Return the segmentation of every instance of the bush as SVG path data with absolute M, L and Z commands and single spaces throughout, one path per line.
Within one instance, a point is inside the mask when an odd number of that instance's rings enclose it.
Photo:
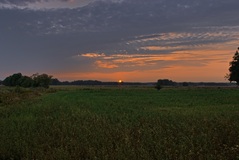
M 158 91 L 159 90 L 163 88 L 162 87 L 159 81 L 158 81 L 155 87 Z

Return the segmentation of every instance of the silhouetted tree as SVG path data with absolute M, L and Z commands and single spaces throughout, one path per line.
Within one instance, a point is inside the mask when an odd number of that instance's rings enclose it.
M 15 86 L 19 85 L 19 81 L 22 77 L 22 74 L 20 73 L 16 73 L 8 77 L 3 80 L 3 85 L 8 86 Z
M 158 90 L 162 89 L 161 82 L 161 80 L 158 80 L 156 84 L 155 88 Z
M 236 81 L 237 85 L 239 85 L 239 51 L 238 53 L 239 48 L 238 46 L 238 49 L 233 57 L 233 59 L 230 63 L 229 72 L 231 72 L 227 75 L 226 76 L 226 77 L 230 82 L 235 81 Z
M 37 73 L 31 76 L 32 77 L 24 76 L 20 73 L 16 73 L 8 77 L 3 80 L 2 84 L 6 86 L 16 86 L 28 88 L 29 87 L 40 87 L 49 88 L 49 85 L 51 81 L 52 76 L 50 76 L 46 74 L 41 74 L 41 75 Z
M 173 80 L 165 79 L 159 79 L 157 83 L 158 83 L 163 86 L 171 86 L 175 85 L 175 82 L 171 81 Z
M 33 86 L 36 87 L 40 87 L 49 88 L 50 83 L 52 78 L 53 77 L 46 74 L 41 74 L 41 75 L 37 73 L 35 75 L 34 73 L 31 77 L 33 80 L 34 81 Z

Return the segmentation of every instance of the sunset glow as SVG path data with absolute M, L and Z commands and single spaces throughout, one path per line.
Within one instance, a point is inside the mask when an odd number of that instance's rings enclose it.
M 13 0 L 0 2 L 0 14 L 2 21 L 0 28 L 1 37 L 0 80 L 11 74 L 20 72 L 24 74 L 29 75 L 36 73 L 46 73 L 52 75 L 62 81 L 87 80 L 111 81 L 118 82 L 122 79 L 126 82 L 154 82 L 160 79 L 170 79 L 174 81 L 213 82 L 228 82 L 223 78 L 228 72 L 229 64 L 238 46 L 239 38 L 239 18 L 236 16 L 239 11 L 235 6 L 239 5 L 239 0 L 216 0 L 209 1 L 205 0 L 185 1 L 172 0 L 168 1 L 150 0 L 146 1 L 138 0 L 68 0 L 64 1 L 46 0 Z

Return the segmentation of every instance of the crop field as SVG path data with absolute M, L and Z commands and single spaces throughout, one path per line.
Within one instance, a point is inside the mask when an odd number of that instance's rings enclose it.
M 0 159 L 6 160 L 31 159 L 46 160 L 77 159 L 110 159 L 145 159 L 180 160 L 191 159 L 200 160 L 223 159 L 235 160 L 239 158 L 239 88 L 193 88 L 187 87 L 183 88 L 164 88 L 159 91 L 151 87 L 132 87 L 117 86 L 113 87 L 73 87 L 51 88 L 47 90 L 27 90 L 20 88 L 0 88 Z

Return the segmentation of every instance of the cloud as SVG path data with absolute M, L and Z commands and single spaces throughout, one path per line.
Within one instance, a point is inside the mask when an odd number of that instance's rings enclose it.
M 44 2 L 52 2 L 50 1 L 54 2 L 58 1 L 65 2 L 73 2 L 76 0 L 1 0 L 0 4 L 1 2 L 3 4 L 7 4 L 22 5 L 27 5 L 29 3 Z
M 1 35 L 0 40 L 2 54 L 9 59 L 13 57 L 37 57 L 44 61 L 49 61 L 47 68 L 70 70 L 82 72 L 90 72 L 97 71 L 101 72 L 126 71 L 133 71 L 138 70 L 142 71 L 153 70 L 178 66 L 188 66 L 193 67 L 209 65 L 214 62 L 219 63 L 228 60 L 227 56 L 231 59 L 231 51 L 238 46 L 239 34 L 239 22 L 238 11 L 239 0 L 184 0 L 180 1 L 176 0 L 126 0 L 122 1 L 100 0 L 87 0 L 83 1 L 79 0 L 70 1 L 56 0 L 2 0 L 0 3 L 0 31 Z M 37 66 L 42 66 L 41 61 L 36 62 Z M 7 9 L 2 6 L 8 6 L 12 9 Z M 5 68 L 12 67 L 6 64 Z M 6 62 L 0 60 L 2 65 Z M 48 7 L 49 9 L 42 9 Z
M 94 53 L 95 56 L 89 56 L 85 57 L 83 54 L 75 57 L 76 61 L 80 61 L 82 58 L 87 61 L 89 66 L 94 65 L 95 68 L 89 73 L 83 71 L 78 73 L 76 72 L 73 73 L 71 72 L 65 75 L 56 75 L 62 77 L 66 76 L 70 79 L 94 79 L 96 78 L 102 80 L 115 80 L 122 79 L 126 81 L 147 81 L 156 80 L 160 78 L 167 78 L 172 79 L 178 81 L 214 81 L 213 79 L 216 77 L 218 81 L 224 81 L 223 77 L 227 70 L 227 65 L 231 57 L 232 56 L 227 56 L 233 51 L 229 50 L 221 49 L 220 45 L 216 45 L 217 50 L 213 49 L 195 50 L 186 50 L 174 52 L 167 54 L 129 54 L 131 55 L 123 54 L 115 54 L 111 55 Z
M 82 54 L 81 56 L 91 58 L 104 57 L 105 57 L 105 54 L 104 53 L 100 54 L 96 53 L 84 53 L 86 54 Z
M 0 2 L 0 9 L 2 8 L 19 9 L 23 9 L 40 10 L 53 9 L 70 8 L 79 8 L 88 4 L 95 1 L 96 0 L 4 0 Z
M 174 32 L 146 35 L 136 36 L 134 40 L 131 40 L 126 43 L 131 46 L 135 46 L 139 52 L 144 53 L 151 53 L 164 54 L 171 53 L 176 51 L 191 50 L 213 49 L 218 49 L 214 47 L 217 46 L 221 48 L 220 45 L 225 47 L 225 44 L 232 43 L 234 43 L 239 40 L 239 30 L 238 26 L 231 26 L 213 27 L 214 26 L 206 28 L 200 29 L 202 28 L 193 29 L 187 32 Z
M 38 12 L 34 11 L 27 14 L 24 12 L 19 14 L 21 24 L 18 24 L 33 34 L 42 34 L 49 35 L 54 34 L 95 32 L 98 33 L 107 33 L 111 32 L 112 36 L 117 36 L 117 38 L 126 39 L 130 37 L 122 37 L 124 36 L 134 36 L 160 34 L 160 32 L 186 31 L 190 31 L 191 28 L 200 27 L 201 28 L 210 26 L 233 25 L 239 21 L 238 17 L 234 16 L 237 9 L 233 8 L 239 2 L 235 0 L 227 0 L 231 3 L 226 3 L 221 0 L 210 0 L 192 1 L 186 0 L 178 2 L 178 0 L 164 1 L 160 0 L 147 0 L 149 1 L 137 0 L 113 1 L 114 2 L 122 2 L 120 3 L 112 3 L 112 0 L 87 0 L 83 1 L 79 0 L 75 0 L 70 3 L 70 0 L 25 0 L 21 1 L 17 0 L 3 0 L 0 4 L 11 5 L 18 5 L 35 8 L 42 8 L 46 7 L 53 8 L 75 8 L 73 9 L 49 10 L 40 11 Z M 85 3 L 84 7 L 81 6 Z M 80 6 L 82 8 L 76 8 Z
M 99 60 L 98 59 L 95 63 L 98 67 L 103 68 L 110 69 L 114 68 L 118 68 L 118 65 L 108 62 L 103 62 Z
M 170 50 L 181 49 L 184 47 L 180 46 L 171 46 L 173 47 L 167 46 L 148 46 L 144 47 L 140 47 L 140 49 L 148 51 L 161 51 Z
M 143 70 L 165 68 L 172 67 L 172 66 L 177 67 L 187 66 L 190 67 L 200 67 L 209 65 L 209 64 L 217 62 L 218 63 L 225 62 L 226 59 L 228 59 L 228 53 L 230 53 L 230 50 L 221 50 L 219 46 L 218 50 L 207 48 L 200 50 L 184 50 L 172 52 L 168 54 L 149 54 L 151 53 L 145 54 L 113 54 L 109 55 L 102 53 L 101 54 L 95 53 L 88 53 L 75 56 L 75 60 L 81 60 L 83 57 L 85 61 L 92 62 L 87 65 L 94 65 L 96 69 L 100 70 L 101 69 L 107 69 L 111 72 L 118 71 L 124 71 Z

